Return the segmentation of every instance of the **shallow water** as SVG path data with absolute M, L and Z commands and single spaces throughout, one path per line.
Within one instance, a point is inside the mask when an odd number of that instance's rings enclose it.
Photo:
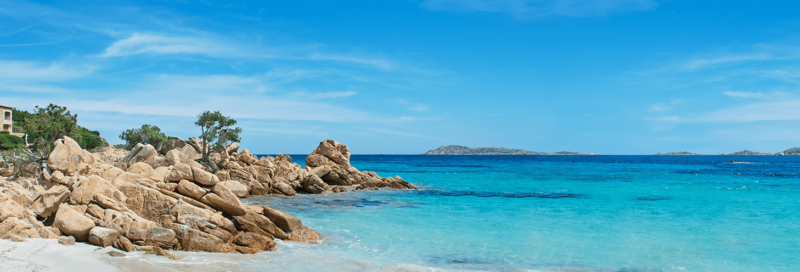
M 279 251 L 259 254 L 245 265 L 248 269 L 339 270 L 359 271 L 388 270 L 429 271 L 433 268 L 447 270 L 538 271 L 800 271 L 800 157 L 788 156 L 426 156 L 381 156 L 353 155 L 351 164 L 361 170 L 375 171 L 382 176 L 398 175 L 420 187 L 419 192 L 388 189 L 337 194 L 250 198 L 246 201 L 268 205 L 295 215 L 324 236 L 321 244 L 279 243 Z M 296 162 L 302 163 L 304 156 L 292 156 Z M 729 163 L 733 160 L 749 163 Z

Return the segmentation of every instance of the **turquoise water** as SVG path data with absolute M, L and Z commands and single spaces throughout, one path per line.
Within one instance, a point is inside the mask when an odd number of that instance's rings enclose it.
M 375 171 L 382 176 L 398 175 L 420 187 L 420 191 L 384 190 L 322 195 L 302 195 L 291 197 L 257 197 L 247 199 L 292 213 L 323 235 L 323 243 L 313 245 L 281 242 L 278 252 L 265 253 L 260 262 L 252 263 L 253 269 L 338 270 L 362 271 L 383 270 L 428 271 L 432 268 L 448 270 L 537 271 L 800 271 L 800 157 L 756 156 L 363 156 L 353 155 L 352 164 L 361 170 Z M 292 156 L 301 163 L 304 156 Z

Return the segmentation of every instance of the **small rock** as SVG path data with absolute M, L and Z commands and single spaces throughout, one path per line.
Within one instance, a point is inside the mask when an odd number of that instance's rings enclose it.
M 127 255 L 121 252 L 117 251 L 111 251 L 106 254 L 110 255 L 112 257 L 126 257 Z
M 74 245 L 75 243 L 75 238 L 72 236 L 60 236 L 62 237 L 58 237 L 58 243 L 64 245 Z

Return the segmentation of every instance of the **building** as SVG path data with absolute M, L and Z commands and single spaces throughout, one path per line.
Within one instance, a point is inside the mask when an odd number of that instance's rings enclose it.
M 13 124 L 12 107 L 4 106 L 5 105 L 0 105 L 0 118 L 2 118 L 2 122 L 0 122 L 1 125 L 2 123 L 2 131 L 6 131 L 10 133 L 13 133 Z

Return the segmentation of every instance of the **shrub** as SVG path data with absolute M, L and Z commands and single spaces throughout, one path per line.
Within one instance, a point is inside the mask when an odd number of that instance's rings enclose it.
M 147 144 L 151 145 L 157 149 L 160 149 L 162 145 L 170 139 L 165 134 L 161 132 L 159 127 L 153 125 L 145 124 L 140 128 L 130 129 L 123 131 L 119 138 L 126 141 L 126 150 L 130 150 L 138 143 Z
M 11 135 L 7 132 L 3 131 L 6 133 L 0 132 L 0 148 L 7 150 L 25 147 L 25 142 L 23 138 Z

